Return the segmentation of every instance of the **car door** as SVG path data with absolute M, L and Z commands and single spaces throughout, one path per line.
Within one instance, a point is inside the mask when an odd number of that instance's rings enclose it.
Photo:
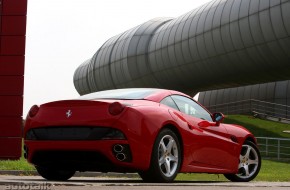
M 235 153 L 238 145 L 230 140 L 230 136 L 223 125 L 203 127 L 199 126 L 199 123 L 206 120 L 213 123 L 214 122 L 210 113 L 192 99 L 183 96 L 177 95 L 171 95 L 172 98 L 181 112 L 183 113 L 183 117 L 188 121 L 189 127 L 192 127 L 192 141 L 190 147 L 191 154 L 192 160 L 191 165 L 197 166 L 201 168 L 224 169 L 230 169 L 237 165 L 237 159 Z

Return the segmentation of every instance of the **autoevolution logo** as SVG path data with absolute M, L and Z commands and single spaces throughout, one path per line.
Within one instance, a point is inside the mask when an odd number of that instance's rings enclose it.
M 51 190 L 52 184 L 44 183 L 42 184 L 27 184 L 11 185 L 7 185 L 5 186 L 5 190 Z
M 69 109 L 66 113 L 67 118 L 71 117 L 72 113 L 71 109 L 70 111 Z

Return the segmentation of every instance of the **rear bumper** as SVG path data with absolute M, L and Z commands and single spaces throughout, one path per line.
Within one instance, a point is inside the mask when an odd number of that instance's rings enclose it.
M 49 167 L 66 168 L 73 169 L 77 171 L 90 171 L 113 172 L 134 172 L 140 170 L 146 170 L 147 168 L 145 163 L 142 163 L 138 157 L 140 157 L 140 153 L 132 150 L 128 140 L 108 140 L 86 141 L 40 141 L 24 140 L 26 156 L 28 161 L 29 162 L 35 165 Z M 121 145 L 126 148 L 123 150 L 114 150 L 114 145 Z M 120 153 L 125 155 L 125 160 L 121 159 Z
M 40 152 L 70 152 L 68 155 L 72 154 L 71 152 L 78 153 L 86 152 L 99 154 L 106 158 L 107 161 L 116 168 L 125 168 L 124 171 L 129 172 L 130 170 L 141 171 L 149 170 L 151 158 L 151 153 L 155 139 L 159 130 L 160 126 L 162 126 L 158 119 L 147 119 L 142 113 L 132 108 L 128 107 L 127 108 L 118 119 L 104 120 L 88 120 L 84 119 L 76 120 L 72 120 L 64 122 L 56 120 L 50 121 L 52 119 L 43 121 L 35 118 L 27 120 L 24 133 L 25 137 L 27 137 L 27 132 L 32 129 L 42 128 L 47 126 L 52 128 L 55 127 L 75 127 L 79 126 L 90 127 L 108 126 L 113 129 L 120 130 L 126 138 L 121 140 L 113 139 L 108 140 L 100 139 L 98 140 L 94 139 L 84 139 L 80 137 L 76 137 L 81 140 L 64 140 L 60 138 L 53 140 L 46 139 L 32 140 L 25 139 L 24 142 L 28 152 L 27 156 L 28 162 L 36 165 L 35 160 L 35 156 Z M 114 145 L 121 144 L 128 145 L 130 149 L 132 160 L 129 162 L 123 162 L 118 160 L 112 150 Z M 57 163 L 57 154 L 55 159 L 54 163 Z M 97 171 L 96 169 L 89 171 Z M 60 162 L 61 165 L 64 165 Z

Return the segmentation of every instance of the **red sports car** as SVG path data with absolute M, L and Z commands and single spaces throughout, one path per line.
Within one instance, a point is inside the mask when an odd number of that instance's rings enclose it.
M 35 105 L 29 110 L 24 130 L 24 144 L 25 156 L 30 163 L 34 164 L 40 175 L 48 180 L 66 180 L 73 176 L 76 171 L 121 172 L 138 172 L 142 179 L 149 182 L 172 182 L 178 173 L 207 173 L 224 174 L 226 178 L 232 181 L 246 182 L 255 178 L 260 170 L 261 160 L 255 137 L 247 130 L 240 126 L 221 123 L 224 117 L 220 112 L 212 114 L 197 102 L 187 95 L 176 91 L 159 89 L 138 88 L 101 91 L 82 96 L 77 99 L 51 102 L 39 106 Z

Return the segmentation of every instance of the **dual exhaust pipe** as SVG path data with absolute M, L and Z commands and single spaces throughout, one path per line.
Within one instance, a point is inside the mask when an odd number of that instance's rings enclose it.
M 117 144 L 113 146 L 113 152 L 117 160 L 118 160 L 122 162 L 132 160 L 130 159 L 129 158 L 128 152 L 130 153 L 129 147 L 130 146 L 126 145 Z

